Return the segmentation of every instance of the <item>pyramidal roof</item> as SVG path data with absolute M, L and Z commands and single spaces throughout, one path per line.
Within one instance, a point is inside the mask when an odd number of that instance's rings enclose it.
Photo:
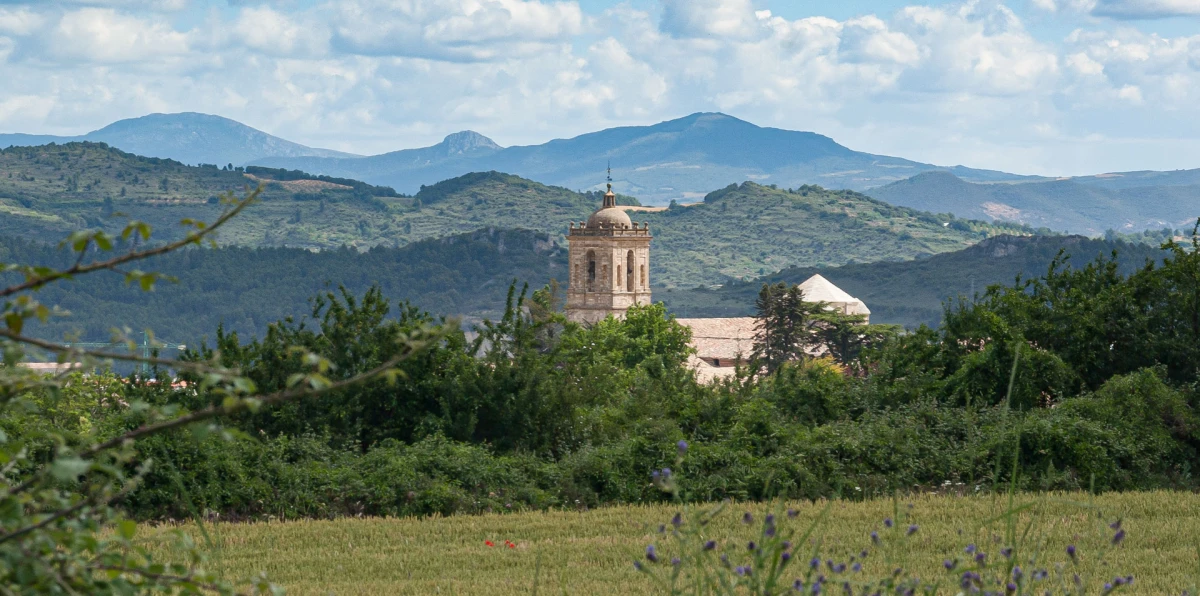
M 850 295 L 817 273 L 798 286 L 803 292 L 803 299 L 808 302 L 826 302 L 832 305 L 840 306 L 849 314 L 869 314 L 870 312 L 862 301 Z

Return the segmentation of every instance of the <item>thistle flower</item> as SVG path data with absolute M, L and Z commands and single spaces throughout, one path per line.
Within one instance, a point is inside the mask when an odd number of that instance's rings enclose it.
M 677 444 L 678 451 L 681 456 L 685 454 L 689 446 L 685 440 L 679 440 Z
M 790 552 L 789 552 L 784 551 L 781 555 L 781 562 L 785 564 L 789 562 L 792 556 Z
M 789 508 L 786 513 L 788 518 L 793 518 L 797 517 L 799 512 L 797 510 Z
M 883 522 L 886 528 L 892 528 L 894 524 L 893 520 L 890 518 L 885 518 Z
M 645 555 L 646 559 L 653 563 L 658 561 L 656 550 L 654 545 L 648 545 L 646 549 Z
M 1015 584 L 1011 582 L 1007 583 L 1006 588 L 1007 593 L 1012 593 L 1016 592 L 1017 588 L 1016 584 Z
M 946 559 L 943 563 L 943 567 L 948 571 L 952 571 L 957 565 L 957 560 L 951 561 L 953 560 Z
M 857 562 L 852 565 L 852 571 L 856 573 L 858 573 L 862 571 L 862 564 Z
M 846 572 L 846 564 L 840 563 L 833 566 L 833 572 L 839 574 Z
M 913 524 L 911 525 L 910 525 L 906 532 L 906 536 L 910 536 L 916 533 L 919 529 L 918 525 L 914 524 Z
M 1067 545 L 1066 551 L 1070 558 L 1074 561 L 1076 560 L 1076 549 L 1075 545 Z
M 768 537 L 773 537 L 776 533 L 776 527 L 773 525 L 769 525 L 764 528 L 764 535 Z
M 859 555 L 860 559 L 866 559 L 868 556 L 868 551 L 866 550 L 862 550 Z
M 681 564 L 681 560 L 677 557 L 673 557 L 671 561 L 672 566 L 676 566 L 677 567 Z
M 820 563 L 820 562 L 819 558 L 814 557 L 814 558 L 810 560 L 810 567 L 815 570 L 819 567 Z
M 814 596 L 820 594 L 822 589 L 821 585 L 820 583 L 816 583 L 812 585 L 811 592 Z
M 1012 576 L 1014 581 L 1018 581 L 1022 578 L 1023 574 L 1022 569 L 1018 566 L 1014 566 L 1012 572 Z
M 874 531 L 870 532 L 870 536 L 872 543 L 876 545 L 880 544 L 880 539 L 878 533 Z
M 677 512 L 671 520 L 671 524 L 678 529 L 683 523 L 681 513 Z
M 1123 520 L 1119 519 L 1109 525 L 1110 528 L 1114 530 L 1120 530 L 1122 525 L 1122 521 Z
M 799 592 L 803 591 L 804 584 L 801 579 L 796 579 L 792 586 L 794 591 Z
M 986 565 L 986 554 L 982 552 L 978 552 L 974 558 L 975 562 L 981 565 Z
M 775 515 L 770 513 L 766 515 L 765 520 L 764 520 L 766 524 L 770 525 L 774 524 L 775 520 Z
M 1125 537 L 1125 531 L 1122 529 L 1118 529 L 1116 533 L 1112 539 L 1112 545 L 1118 545 L 1122 542 Z
M 715 549 L 717 545 L 715 541 L 713 540 L 708 540 L 704 545 L 704 550 L 708 550 L 710 551 Z
M 1012 548 L 1001 548 L 1000 553 L 1006 558 L 1011 558 L 1011 557 L 1013 550 Z
M 964 550 L 967 554 L 971 554 L 975 552 L 978 548 L 972 543 L 967 546 Z

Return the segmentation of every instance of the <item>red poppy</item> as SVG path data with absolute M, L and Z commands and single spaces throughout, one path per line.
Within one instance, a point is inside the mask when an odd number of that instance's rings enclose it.
M 510 548 L 515 548 L 516 544 L 506 540 L 505 542 L 509 549 Z
M 493 547 L 495 546 L 492 540 L 486 540 L 485 543 L 485 545 L 489 547 Z

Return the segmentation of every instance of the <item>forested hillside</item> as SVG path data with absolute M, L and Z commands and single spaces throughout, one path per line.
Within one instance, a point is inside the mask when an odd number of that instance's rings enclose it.
M 507 289 L 513 281 L 538 289 L 554 279 L 564 282 L 567 250 L 547 234 L 532 231 L 492 229 L 414 243 L 401 248 L 378 247 L 365 252 L 343 249 L 318 252 L 287 248 L 233 248 L 189 250 L 151 261 L 146 268 L 170 272 L 179 283 L 161 282 L 151 294 L 133 291 L 116 275 L 94 278 L 87 290 L 70 281 L 43 290 L 42 301 L 62 305 L 70 314 L 34 328 L 41 336 L 58 338 L 75 331 L 88 341 L 106 341 L 114 327 L 128 327 L 136 334 L 147 328 L 166 341 L 189 344 L 213 334 L 218 324 L 245 337 L 261 337 L 270 321 L 307 314 L 311 297 L 343 285 L 356 295 L 377 284 L 388 296 L 439 313 L 471 320 L 502 315 Z M 1096 257 L 1118 251 L 1124 272 L 1160 256 L 1158 248 L 1074 237 L 1005 237 L 992 238 L 965 250 L 912 261 L 847 265 L 827 268 L 793 268 L 745 282 L 731 282 L 717 289 L 654 287 L 654 298 L 679 317 L 753 315 L 754 299 L 762 283 L 799 283 L 818 272 L 868 304 L 874 322 L 914 326 L 941 321 L 943 301 L 997 284 L 1010 284 L 1019 274 L 1027 278 L 1043 274 L 1060 249 L 1067 251 L 1072 265 L 1082 265 Z M 23 240 L 5 239 L 0 240 L 0 261 L 66 265 L 66 252 Z
M 311 310 L 310 299 L 324 291 L 336 291 L 341 284 L 358 296 L 376 284 L 393 300 L 407 300 L 423 308 L 448 315 L 496 316 L 503 312 L 507 290 L 514 279 L 540 288 L 565 269 L 565 250 L 544 234 L 522 230 L 482 230 L 473 233 L 419 242 L 400 248 L 378 247 L 362 253 L 345 248 L 318 252 L 287 248 L 251 248 L 191 249 L 156 258 L 143 267 L 172 274 L 179 282 L 160 282 L 153 292 L 143 293 L 130 288 L 119 274 L 91 276 L 87 287 L 68 281 L 42 290 L 39 300 L 65 308 L 70 314 L 32 328 L 38 335 L 60 339 L 67 333 L 77 333 L 82 340 L 107 341 L 113 328 L 128 327 L 136 334 L 148 328 L 159 338 L 174 343 L 192 344 L 204 337 L 212 338 L 219 324 L 246 337 L 262 337 L 269 323 L 291 316 L 300 319 Z M 0 239 L 0 261 L 62 266 L 70 263 L 68 252 L 24 240 Z
M 371 186 L 358 181 L 262 168 L 189 167 L 169 160 L 137 157 L 97 143 L 70 144 L 0 150 L 0 235 L 53 240 L 84 226 L 116 229 L 129 217 L 151 223 L 159 239 L 179 234 L 178 221 L 187 217 L 211 220 L 220 212 L 219 193 L 265 184 L 261 200 L 223 230 L 219 241 L 226 245 L 320 249 L 348 246 L 361 250 L 374 246 L 395 246 L 488 228 L 524 228 L 548 233 L 561 240 L 571 222 L 583 220 L 601 204 L 598 193 L 580 193 L 496 172 L 473 173 L 422 188 L 414 197 L 400 196 L 389 188 Z M 632 214 L 635 220 L 650 222 L 655 237 L 652 261 L 655 284 L 685 287 L 722 283 L 731 278 L 756 277 L 790 266 L 834 266 L 852 262 L 896 261 L 960 249 L 997 233 L 1025 231 L 1020 227 L 980 223 L 895 207 L 851 191 L 830 191 L 811 185 L 792 191 L 745 182 L 711 193 L 700 204 Z M 621 204 L 636 205 L 634 197 L 620 196 Z
M 798 285 L 817 272 L 867 304 L 872 312 L 871 322 L 899 324 L 910 328 L 925 324 L 935 326 L 942 320 L 944 301 L 983 292 L 992 284 L 1011 285 L 1018 276 L 1028 280 L 1044 274 L 1061 250 L 1072 267 L 1083 267 L 1096 258 L 1117 253 L 1121 273 L 1129 274 L 1149 260 L 1160 260 L 1165 254 L 1156 246 L 1090 239 L 1078 236 L 1042 236 L 1024 237 L 1003 236 L 989 239 L 963 250 L 910 261 L 865 263 L 829 268 L 794 267 L 744 283 L 732 282 L 716 289 L 696 288 L 677 288 L 656 294 L 655 299 L 664 301 L 680 317 L 710 317 L 751 316 L 754 311 L 754 300 L 762 284 L 781 282 Z

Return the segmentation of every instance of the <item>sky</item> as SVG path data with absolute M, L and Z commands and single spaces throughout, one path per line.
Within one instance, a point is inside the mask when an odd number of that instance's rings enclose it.
M 1200 0 L 975 0 L 917 3 L 901 0 L 77 0 L 0 1 L 0 132 L 78 135 L 119 120 L 151 113 L 193 111 L 221 115 L 302 144 L 365 154 L 432 145 L 454 131 L 475 130 L 503 145 L 535 144 L 615 126 L 654 124 L 700 111 L 718 111 L 764 126 L 817 132 L 853 149 L 929 162 L 1044 175 L 1078 175 L 1112 171 L 1200 168 Z

